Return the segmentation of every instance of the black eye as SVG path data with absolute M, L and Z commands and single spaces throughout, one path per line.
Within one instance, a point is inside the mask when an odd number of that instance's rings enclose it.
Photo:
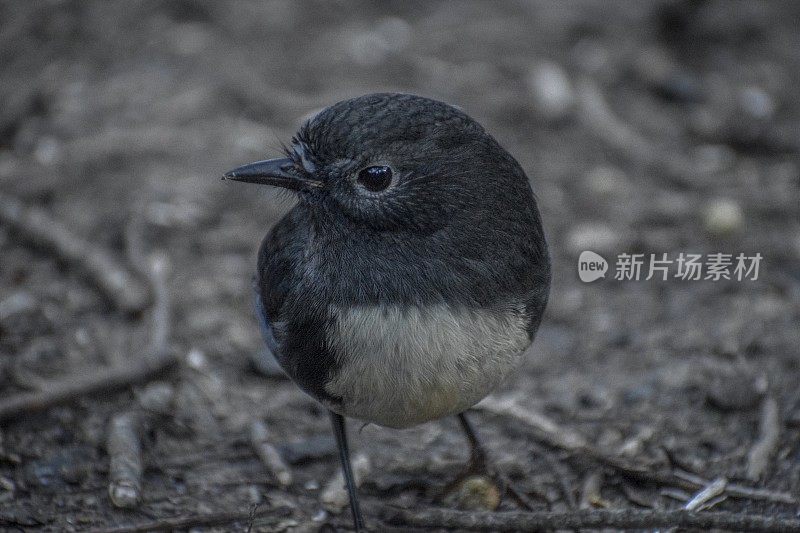
M 392 177 L 392 171 L 390 167 L 386 166 L 371 166 L 361 170 L 358 175 L 358 182 L 368 190 L 374 192 L 378 192 L 384 190 L 390 185 Z

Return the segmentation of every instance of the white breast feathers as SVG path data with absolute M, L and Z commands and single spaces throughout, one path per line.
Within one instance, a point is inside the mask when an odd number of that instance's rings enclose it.
M 522 304 L 493 309 L 454 308 L 439 304 L 425 307 L 375 306 L 359 306 L 348 309 L 334 308 L 330 310 L 334 326 L 328 330 L 327 341 L 340 366 L 325 387 L 327 392 L 342 399 L 342 406 L 334 409 L 348 416 L 395 428 L 406 427 L 460 412 L 475 404 L 492 391 L 520 363 L 522 354 L 530 342 L 526 329 L 527 317 Z

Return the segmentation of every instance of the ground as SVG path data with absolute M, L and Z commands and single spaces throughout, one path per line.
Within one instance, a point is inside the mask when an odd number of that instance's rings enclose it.
M 495 462 L 538 509 L 605 508 L 680 508 L 704 483 L 723 477 L 729 486 L 713 509 L 794 517 L 800 508 L 800 192 L 799 6 L 792 2 L 318 2 L 5 2 L 0 5 L 0 184 L 0 225 L 0 403 L 51 388 L 61 380 L 143 360 L 153 331 L 151 312 L 105 291 L 83 248 L 70 255 L 33 229 L 9 207 L 17 200 L 47 216 L 43 225 L 75 236 L 144 283 L 150 256 L 162 257 L 171 307 L 167 318 L 156 313 L 176 363 L 137 385 L 80 396 L 44 410 L 7 413 L 0 427 L 0 529 L 55 531 L 95 530 L 215 512 L 264 513 L 258 518 L 229 522 L 218 530 L 347 529 L 349 514 L 323 511 L 319 492 L 338 469 L 325 412 L 284 378 L 260 376 L 249 361 L 262 345 L 251 309 L 251 278 L 259 240 L 294 201 L 287 195 L 218 180 L 224 170 L 276 154 L 306 115 L 346 97 L 383 90 L 420 93 L 458 105 L 484 125 L 523 165 L 537 195 L 552 254 L 554 276 L 548 312 L 521 371 L 472 416 Z M 361 490 L 370 520 L 379 520 L 382 506 L 457 506 L 436 492 L 459 472 L 468 452 L 454 419 L 398 431 L 350 422 L 351 446 L 372 464 Z M 141 501 L 130 510 L 113 507 L 109 492 L 109 421 L 132 411 L 144 458 Z M 716 253 L 762 255 L 757 279 L 688 280 L 675 277 L 677 266 L 646 281 L 650 256 Z M 253 420 L 262 420 L 295 476 L 288 490 L 280 487 L 252 450 L 249 434 Z M 578 255 L 590 249 L 610 261 L 606 278 L 584 284 L 577 275 Z M 618 255 L 642 253 L 646 260 L 640 280 L 616 280 Z M 767 488 L 769 493 L 743 493 L 736 488 Z M 643 468 L 639 476 L 614 461 Z M 519 508 L 506 496 L 500 509 Z

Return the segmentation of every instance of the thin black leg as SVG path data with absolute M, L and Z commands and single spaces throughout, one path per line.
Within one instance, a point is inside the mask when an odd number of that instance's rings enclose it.
M 475 470 L 482 470 L 486 468 L 487 464 L 487 457 L 485 449 L 480 441 L 472 424 L 463 411 L 457 415 L 460 424 L 470 446 L 470 469 Z
M 479 439 L 473 425 L 467 417 L 465 411 L 457 415 L 461 427 L 470 445 L 470 458 L 466 473 L 476 473 L 483 472 L 500 481 L 504 487 L 519 505 L 526 509 L 533 510 L 533 505 L 529 498 L 521 491 L 517 489 L 511 481 L 501 472 L 496 470 L 489 462 L 488 456 L 485 448 Z
M 360 532 L 364 527 L 364 523 L 359 506 L 356 487 L 351 465 L 344 417 L 330 410 L 332 426 L 339 452 L 341 464 L 348 493 L 350 505 L 356 532 Z

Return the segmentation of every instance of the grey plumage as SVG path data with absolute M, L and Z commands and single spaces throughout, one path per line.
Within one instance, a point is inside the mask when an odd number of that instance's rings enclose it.
M 298 191 L 299 203 L 269 232 L 260 248 L 256 280 L 257 306 L 267 345 L 289 376 L 304 390 L 335 413 L 393 427 L 404 427 L 465 410 L 487 395 L 519 364 L 539 325 L 549 294 L 550 268 L 547 247 L 531 185 L 519 164 L 477 123 L 453 106 L 418 96 L 386 93 L 369 95 L 337 103 L 306 122 L 286 150 L 286 158 L 249 164 L 225 175 L 230 179 L 275 185 Z M 342 418 L 332 415 L 347 478 L 349 463 Z M 354 488 L 348 480 L 356 526 L 361 525 Z
M 275 338 L 269 340 L 282 367 L 308 392 L 335 410 L 341 409 L 341 397 L 325 388 L 352 355 L 338 352 L 327 331 L 335 325 L 332 309 L 390 306 L 397 309 L 424 309 L 439 305 L 454 310 L 486 310 L 522 305 L 529 342 L 533 337 L 545 305 L 549 286 L 549 261 L 536 205 L 528 180 L 519 165 L 483 128 L 462 112 L 446 104 L 411 95 L 379 94 L 349 100 L 329 107 L 303 126 L 289 149 L 289 156 L 297 163 L 295 172 L 305 173 L 310 166 L 323 187 L 299 191 L 300 202 L 267 236 L 260 251 L 257 278 L 260 301 Z M 360 169 L 377 163 L 391 166 L 396 182 L 381 194 L 361 190 L 353 178 Z M 374 357 L 380 357 L 380 346 L 376 344 Z M 436 354 L 414 354 L 418 358 Z

